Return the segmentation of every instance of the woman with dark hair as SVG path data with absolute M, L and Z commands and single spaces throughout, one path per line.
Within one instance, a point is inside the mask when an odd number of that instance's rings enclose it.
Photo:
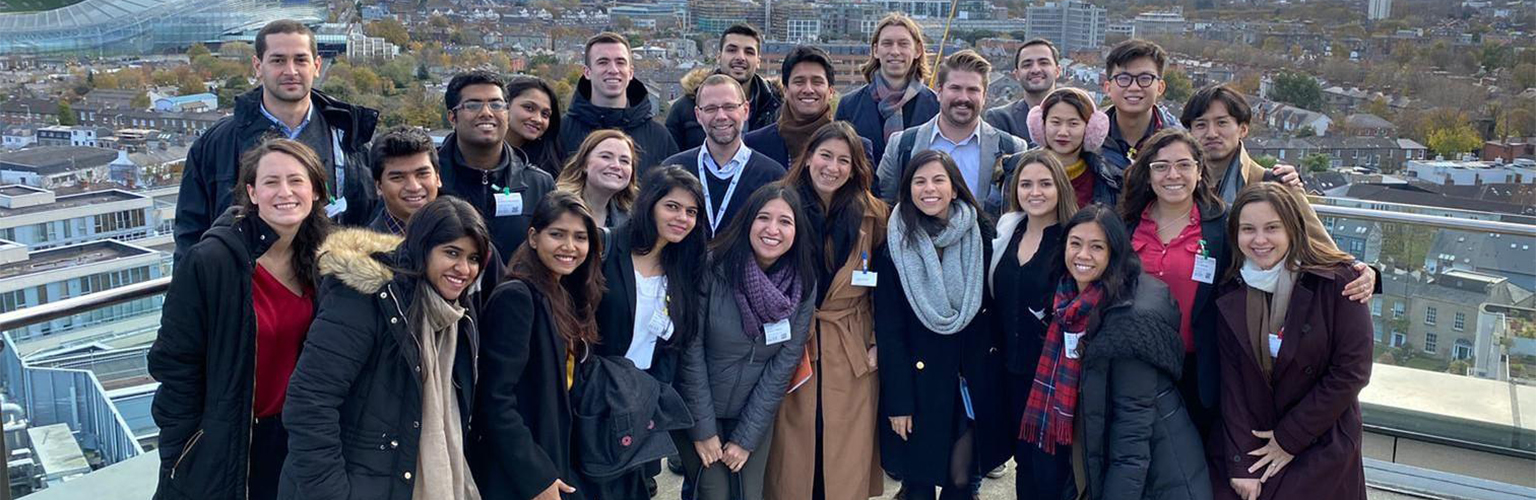
M 675 383 L 678 363 L 683 347 L 697 332 L 703 297 L 699 288 L 703 274 L 700 264 L 705 261 L 706 231 L 698 222 L 703 202 L 702 188 L 697 178 L 684 167 L 670 165 L 652 169 L 646 176 L 631 219 L 612 233 L 610 249 L 603 262 L 603 274 L 608 287 L 598 306 L 597 321 L 603 341 L 594 347 L 598 355 L 625 357 L 665 385 Z M 673 431 L 673 437 L 680 450 L 691 450 L 691 442 L 682 431 Z M 648 464 L 644 481 L 648 488 L 654 486 L 653 476 L 660 472 L 657 466 Z
M 637 188 L 634 163 L 639 155 L 638 147 L 628 135 L 616 129 L 600 129 L 589 134 L 576 153 L 568 161 L 556 180 L 556 188 L 577 194 L 591 211 L 599 227 L 612 228 L 623 225 L 630 218 L 630 210 L 636 198 Z
M 1120 194 L 1122 173 L 1105 163 L 1099 152 L 1108 135 L 1109 123 L 1108 116 L 1097 108 L 1092 98 L 1084 90 L 1063 86 L 1048 94 L 1041 104 L 1031 109 L 1026 118 L 1031 140 L 1053 156 L 1064 168 L 1076 195 L 1075 201 L 1079 209 L 1093 203 L 1113 205 Z
M 1128 232 L 1114 211 L 1101 205 L 1092 205 L 1076 213 L 1064 226 L 1064 251 L 1056 272 L 1061 277 L 1053 301 L 1054 316 L 1047 333 L 1020 428 L 1020 438 L 1053 453 L 1060 446 L 1070 446 L 1078 499 L 1097 500 L 1149 499 L 1164 500 L 1210 500 L 1212 493 L 1201 440 L 1175 387 L 1183 367 L 1184 347 L 1178 333 L 1179 315 L 1165 284 L 1143 274 Z
M 1241 256 L 1226 271 L 1227 280 L 1216 300 L 1221 319 L 1216 321 L 1222 375 L 1220 445 L 1223 457 L 1232 457 L 1226 476 L 1231 487 L 1216 488 L 1221 498 L 1292 500 L 1366 498 L 1362 459 L 1362 425 L 1359 394 L 1369 381 L 1372 364 L 1372 321 L 1366 305 L 1345 298 L 1342 293 L 1357 272 L 1348 265 L 1352 257 L 1313 237 L 1303 225 L 1315 220 L 1301 216 L 1306 204 L 1300 194 L 1280 184 L 1265 182 L 1248 186 L 1237 195 L 1227 227 Z
M 847 122 L 831 122 L 813 132 L 802 155 L 781 183 L 803 199 L 807 223 L 820 236 L 812 239 L 818 291 L 816 316 L 802 365 L 811 367 L 808 380 L 795 380 L 799 387 L 789 392 L 776 417 L 774 438 L 769 451 L 767 497 L 771 499 L 809 499 L 860 500 L 881 495 L 883 488 L 877 452 L 877 399 L 876 356 L 871 293 L 877 281 L 868 263 L 883 241 L 887 211 L 885 204 L 870 193 L 874 175 L 861 138 Z
M 679 379 L 680 390 L 696 421 L 689 432 L 694 449 L 679 450 L 687 475 L 697 478 L 695 496 L 710 500 L 762 500 L 768 443 L 772 443 L 774 417 L 805 350 L 816 297 L 813 231 L 809 226 L 796 192 L 771 183 L 758 189 L 748 198 L 741 217 L 734 218 L 711 244 L 702 320 L 703 330 L 686 344 Z
M 953 159 L 944 152 L 928 150 L 915 154 L 903 172 L 894 212 L 889 216 L 884 249 L 878 253 L 874 269 L 886 279 L 874 292 L 875 309 L 881 312 L 873 322 L 879 348 L 881 414 L 887 418 L 892 433 L 882 433 L 881 454 L 884 467 L 901 474 L 906 499 L 919 500 L 934 498 L 934 488 L 942 486 L 942 498 L 970 498 L 972 477 L 1005 461 L 1003 447 L 986 440 L 998 441 L 986 426 L 1000 422 L 993 413 L 999 404 L 989 387 L 992 339 L 983 311 L 985 269 L 991 249 L 984 243 L 993 236 L 991 223 L 966 185 Z
M 1072 185 L 1065 170 L 1050 152 L 1038 149 L 1022 154 L 1004 186 L 1012 186 L 1004 192 L 1004 213 L 999 221 L 997 237 L 992 240 L 988 287 L 994 306 L 994 331 L 1003 338 L 999 343 L 1007 374 L 1004 378 L 1008 412 L 1006 422 L 1017 423 L 1021 421 L 1033 385 L 1035 371 L 1052 313 L 1051 295 L 1060 279 L 1056 271 L 1061 256 L 1062 222 L 1072 217 L 1078 209 Z M 1017 465 L 1016 498 L 1061 499 L 1070 482 L 1070 453 L 1048 453 L 1041 446 L 1011 438 L 1013 457 Z
M 580 499 L 597 492 L 578 491 L 577 458 L 572 455 L 573 408 L 570 394 L 579 361 L 586 359 L 599 340 L 595 309 L 604 292 L 599 229 L 586 207 L 575 194 L 557 191 L 544 198 L 533 214 L 528 237 L 511 258 L 506 279 L 492 294 L 485 309 L 497 312 L 484 318 L 485 342 L 481 349 L 482 363 L 476 395 L 476 425 L 470 460 L 485 499 Z
M 279 475 L 289 443 L 281 415 L 289 380 L 313 318 L 318 273 L 315 255 L 330 227 L 325 215 L 326 172 L 317 154 L 299 142 L 275 138 L 253 148 L 241 157 L 235 205 L 228 209 L 178 263 L 165 302 L 160 333 L 148 353 L 148 372 L 162 384 L 152 403 L 152 414 L 161 431 L 159 451 L 161 463 L 156 499 L 232 498 L 275 499 Z
M 559 99 L 551 86 L 543 80 L 535 77 L 517 77 L 507 83 L 505 94 L 511 100 L 508 104 L 508 132 L 505 140 L 533 165 L 554 177 L 560 176 L 564 154 L 557 136 L 561 128 L 561 113 Z
M 280 497 L 295 499 L 479 499 L 480 491 L 470 474 L 465 451 L 476 372 L 475 359 L 479 339 L 473 293 L 491 244 L 488 230 L 475 208 L 458 198 L 442 197 L 427 204 L 409 219 L 404 238 L 357 228 L 340 231 L 328 238 L 319 253 L 319 269 L 325 277 L 320 308 L 291 381 L 283 418 L 290 431 L 290 453 L 282 471 Z

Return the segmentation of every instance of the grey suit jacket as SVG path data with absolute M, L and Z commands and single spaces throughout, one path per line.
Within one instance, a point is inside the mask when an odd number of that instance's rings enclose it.
M 903 158 L 909 158 L 917 152 L 929 149 L 941 116 L 937 116 L 926 123 L 892 134 L 877 169 L 877 183 L 881 197 L 891 205 L 895 205 L 904 165 L 899 165 Z M 973 193 L 986 210 L 995 216 L 1001 206 L 1002 194 L 1001 182 L 1011 170 L 1011 165 L 1004 165 L 1003 159 L 1006 154 L 1022 152 L 1028 149 L 1027 141 L 999 130 L 982 119 L 979 123 L 980 132 L 981 158 L 985 159 L 978 164 L 992 166 L 992 172 L 985 174 L 990 179 L 984 192 Z M 902 137 L 907 134 L 916 134 L 910 151 L 901 152 Z

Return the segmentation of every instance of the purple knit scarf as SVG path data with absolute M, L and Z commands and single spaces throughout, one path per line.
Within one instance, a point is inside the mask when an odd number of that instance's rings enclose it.
M 741 317 L 744 334 L 750 339 L 755 339 L 763 335 L 763 325 L 789 318 L 801 300 L 802 286 L 799 276 L 790 266 L 782 266 L 771 276 L 766 274 L 755 260 L 748 259 L 743 265 L 740 288 L 734 292 L 734 298 L 741 312 Z

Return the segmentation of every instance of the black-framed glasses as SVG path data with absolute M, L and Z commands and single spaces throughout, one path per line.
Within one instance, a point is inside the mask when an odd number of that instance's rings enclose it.
M 509 103 L 503 100 L 493 100 L 488 102 L 475 100 L 461 102 L 456 109 L 462 111 L 466 111 L 472 113 L 477 113 L 488 106 L 492 111 L 499 112 L 506 111 L 509 107 Z
M 1121 88 L 1129 88 L 1133 82 L 1140 87 L 1145 88 L 1149 87 L 1161 77 L 1151 73 L 1143 73 L 1134 75 L 1127 73 L 1120 73 L 1112 77 L 1112 81 Z
M 697 107 L 698 111 L 706 115 L 712 115 L 719 111 L 734 112 L 744 105 L 744 103 L 727 103 L 725 104 Z

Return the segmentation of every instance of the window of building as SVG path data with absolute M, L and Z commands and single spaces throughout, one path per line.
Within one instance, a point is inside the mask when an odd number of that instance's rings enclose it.
M 1465 325 L 1466 316 L 1464 312 L 1459 311 L 1455 313 L 1453 321 L 1453 329 L 1456 331 L 1464 331 Z
M 1424 352 L 1432 354 L 1437 351 L 1437 342 L 1438 338 L 1436 333 L 1426 333 L 1424 341 Z
M 25 301 L 24 290 L 18 290 L 9 292 L 0 293 L 0 313 L 6 313 L 17 310 L 26 304 Z
M 1374 297 L 1371 302 L 1371 312 L 1373 316 L 1380 317 L 1382 314 L 1382 299 L 1379 297 Z
M 1424 318 L 1424 324 L 1428 325 L 1433 326 L 1437 324 L 1437 308 L 1434 306 L 1428 306 L 1425 311 Z
M 1391 335 L 1391 347 L 1400 347 L 1406 344 L 1406 334 L 1400 331 L 1394 330 Z
M 1392 310 L 1392 315 L 1393 319 L 1400 319 L 1404 317 L 1406 310 L 1406 303 L 1402 301 L 1398 301 L 1394 303 Z

